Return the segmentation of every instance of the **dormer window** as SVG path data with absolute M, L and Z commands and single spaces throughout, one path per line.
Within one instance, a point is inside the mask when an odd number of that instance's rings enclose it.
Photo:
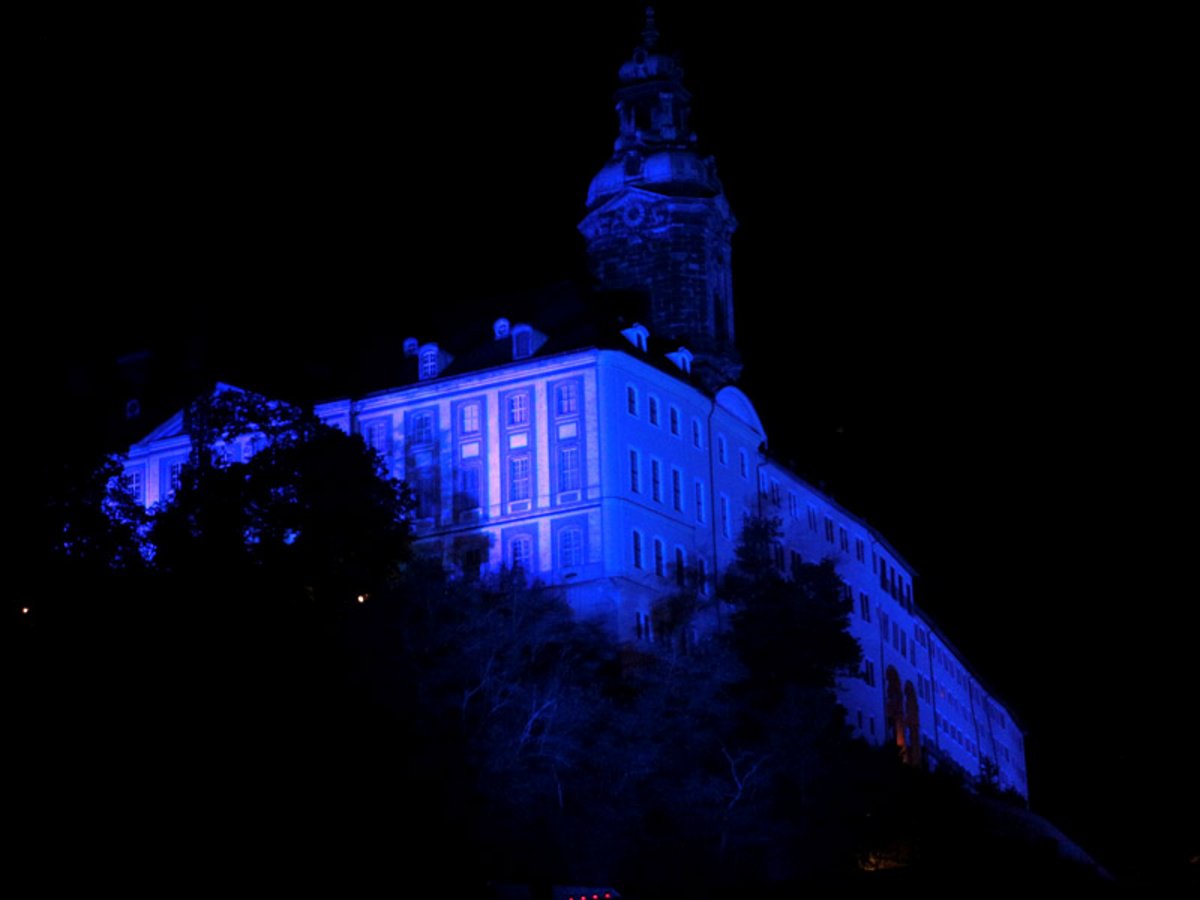
M 409 337 L 404 340 L 403 345 L 403 352 L 405 357 L 415 357 L 418 353 L 418 348 L 419 346 L 417 338 L 413 337 Z
M 419 380 L 425 380 L 435 378 L 439 375 L 439 353 L 437 344 L 427 344 L 420 348 L 419 367 Z
M 496 320 L 493 327 L 495 340 L 500 340 L 509 336 L 510 332 L 510 323 L 508 319 L 501 317 Z
M 622 331 L 623 336 L 639 350 L 646 353 L 649 334 L 648 330 L 642 324 L 636 324 Z
M 512 330 L 513 346 L 513 359 L 522 359 L 528 357 L 532 354 L 532 330 L 530 326 L 526 325 L 518 325 Z
M 690 374 L 692 370 L 692 364 L 694 356 L 686 347 L 680 347 L 676 352 L 666 354 L 669 359 L 685 374 Z

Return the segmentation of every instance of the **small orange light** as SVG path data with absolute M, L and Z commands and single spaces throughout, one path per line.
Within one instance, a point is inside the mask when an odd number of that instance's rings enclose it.
M 30 611 L 28 607 L 23 607 L 21 611 L 23 615 L 24 614 L 28 614 Z
M 356 600 L 360 603 L 364 603 L 365 601 L 365 595 L 358 595 Z

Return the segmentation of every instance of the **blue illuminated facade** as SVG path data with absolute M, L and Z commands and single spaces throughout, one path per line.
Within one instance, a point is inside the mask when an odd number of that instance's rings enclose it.
M 611 318 L 583 340 L 557 337 L 537 321 L 495 320 L 480 347 L 406 340 L 400 349 L 410 375 L 401 385 L 362 397 L 338 399 L 316 406 L 321 420 L 362 438 L 380 453 L 393 477 L 407 481 L 416 496 L 415 529 L 421 546 L 469 577 L 507 565 L 563 589 L 580 614 L 601 618 L 622 641 L 654 641 L 651 605 L 687 576 L 707 592 L 731 559 L 745 515 L 777 516 L 784 524 L 775 559 L 780 568 L 833 558 L 854 606 L 851 628 L 865 656 L 862 678 L 845 679 L 840 691 L 853 728 L 867 741 L 900 743 L 914 762 L 925 753 L 978 774 L 985 756 L 999 763 L 1002 784 L 1027 795 L 1022 732 L 914 601 L 912 568 L 874 530 L 769 456 L 765 429 L 750 399 L 733 382 L 741 368 L 734 340 L 730 244 L 735 225 L 711 159 L 700 156 L 688 126 L 689 98 L 677 62 L 657 51 L 658 36 L 651 19 L 631 60 L 621 68 L 617 105 L 620 129 L 613 156 L 592 182 L 581 226 L 602 302 L 606 292 L 638 292 L 645 300 L 638 320 Z M 167 499 L 188 456 L 189 443 L 181 413 L 131 448 L 125 471 L 148 507 Z M 235 461 L 255 450 L 249 437 L 221 450 Z

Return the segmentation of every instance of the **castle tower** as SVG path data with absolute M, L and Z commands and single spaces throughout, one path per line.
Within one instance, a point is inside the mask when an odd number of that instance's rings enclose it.
M 657 50 L 659 36 L 652 7 L 648 12 L 642 43 L 619 71 L 620 87 L 615 95 L 619 132 L 611 158 L 589 184 L 586 215 L 578 226 L 586 240 L 591 272 L 600 289 L 644 291 L 649 301 L 649 326 L 653 334 L 688 347 L 696 356 L 698 368 L 706 369 L 706 379 L 718 383 L 735 380 L 741 369 L 735 344 L 730 252 L 730 241 L 737 224 L 729 209 L 713 160 L 698 153 L 697 140 L 689 125 L 691 96 L 682 83 L 683 71 L 675 59 Z

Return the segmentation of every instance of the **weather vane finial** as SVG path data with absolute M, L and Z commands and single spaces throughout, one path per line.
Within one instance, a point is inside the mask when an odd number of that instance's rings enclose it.
M 646 6 L 646 22 L 642 34 L 644 46 L 648 49 L 653 50 L 657 44 L 659 37 L 659 32 L 656 26 L 654 8 L 651 6 Z

